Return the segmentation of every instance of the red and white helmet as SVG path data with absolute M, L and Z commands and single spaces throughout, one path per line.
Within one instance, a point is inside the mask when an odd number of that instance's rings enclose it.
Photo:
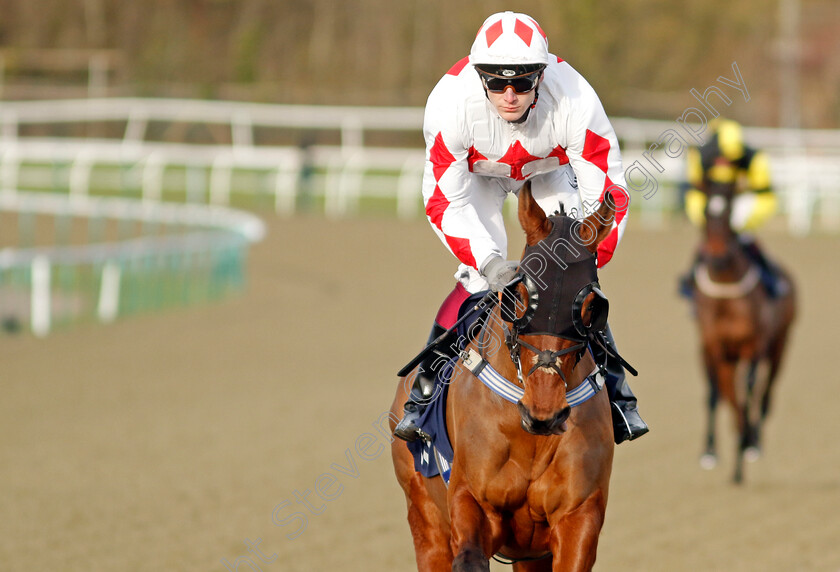
M 470 64 L 482 64 L 515 65 L 540 64 L 546 65 L 549 63 L 548 45 L 547 37 L 537 22 L 528 15 L 509 11 L 495 14 L 487 18 L 479 30 L 470 52 Z

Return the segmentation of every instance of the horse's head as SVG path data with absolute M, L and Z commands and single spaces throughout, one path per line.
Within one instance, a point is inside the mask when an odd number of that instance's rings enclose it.
M 525 278 L 516 288 L 516 294 L 531 310 L 513 324 L 513 339 L 519 353 L 519 367 L 525 383 L 525 392 L 518 404 L 523 428 L 531 433 L 545 435 L 562 433 L 571 412 L 565 389 L 580 381 L 580 371 L 572 372 L 586 350 L 589 330 L 601 331 L 606 325 L 608 303 L 598 287 L 595 254 L 600 243 L 611 231 L 616 206 L 610 193 L 596 212 L 579 221 L 566 216 L 547 216 L 531 195 L 530 183 L 525 183 L 519 194 L 519 220 L 526 234 L 526 247 L 519 267 Z
M 705 218 L 704 241 L 700 248 L 700 259 L 711 268 L 715 270 L 723 270 L 731 266 L 740 248 L 736 239 L 736 234 L 731 226 L 732 205 L 735 187 L 733 183 L 707 182 L 704 189 L 707 199 L 704 214 Z

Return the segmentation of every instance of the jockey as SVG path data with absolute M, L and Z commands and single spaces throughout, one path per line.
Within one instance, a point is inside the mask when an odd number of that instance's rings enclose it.
M 429 340 L 434 340 L 456 322 L 460 305 L 472 294 L 487 290 L 499 291 L 513 278 L 519 263 L 507 260 L 507 243 L 502 206 L 508 193 L 517 193 L 527 179 L 532 182 L 533 197 L 546 213 L 562 212 L 579 219 L 598 208 L 606 190 L 625 199 L 607 238 L 598 246 L 597 261 L 600 268 L 609 261 L 626 225 L 627 195 L 617 139 L 596 93 L 583 77 L 567 63 L 549 52 L 547 38 L 535 20 L 522 13 L 504 12 L 489 16 L 479 30 L 469 56 L 458 62 L 442 77 L 429 96 L 424 117 L 426 160 L 422 190 L 426 213 L 435 233 L 460 263 L 454 276 L 457 283 L 438 311 Z M 617 443 L 643 435 L 649 429 L 639 415 L 621 364 L 609 357 L 607 382 Z M 415 378 L 403 417 L 394 433 L 409 442 L 419 435 L 416 423 L 434 390 L 432 361 L 441 359 L 432 352 Z
M 685 196 L 685 207 L 688 218 L 695 226 L 702 227 L 705 222 L 704 216 L 707 198 L 703 190 L 707 182 L 736 183 L 736 195 L 733 201 L 730 223 L 749 257 L 759 266 L 762 282 L 769 295 L 774 298 L 780 295 L 781 285 L 778 273 L 759 247 L 755 239 L 749 232 L 760 227 L 776 212 L 777 200 L 771 188 L 769 163 L 765 153 L 745 145 L 741 125 L 734 121 L 720 117 L 711 123 L 712 135 L 702 147 L 689 149 L 687 156 L 687 178 L 690 186 Z M 694 271 L 699 261 L 695 260 L 691 269 L 680 281 L 680 294 L 687 298 L 692 298 L 694 286 Z

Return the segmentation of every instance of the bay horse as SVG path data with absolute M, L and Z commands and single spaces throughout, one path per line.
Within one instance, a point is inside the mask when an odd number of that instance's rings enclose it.
M 587 571 L 594 565 L 599 535 L 604 522 L 614 450 L 613 431 L 607 391 L 596 391 L 582 404 L 573 403 L 573 395 L 588 388 L 596 367 L 583 336 L 571 335 L 557 324 L 575 320 L 575 311 L 586 328 L 597 322 L 606 323 L 606 300 L 597 288 L 594 255 L 598 245 L 609 233 L 616 206 L 609 193 L 596 213 L 571 225 L 569 217 L 547 217 L 532 195 L 527 181 L 518 195 L 518 217 L 526 236 L 525 256 L 520 262 L 520 272 L 534 254 L 559 245 L 576 250 L 591 272 L 584 278 L 573 278 L 567 270 L 537 286 L 521 282 L 515 289 L 516 298 L 527 302 L 528 325 L 518 309 L 516 319 L 504 314 L 503 305 L 492 306 L 477 339 L 469 342 L 460 356 L 480 359 L 518 390 L 519 400 L 501 398 L 481 383 L 468 367 L 456 367 L 450 380 L 444 418 L 454 453 L 448 487 L 439 476 L 427 479 L 417 471 L 405 442 L 393 440 L 392 457 L 398 482 L 404 491 L 418 571 L 489 571 L 489 558 L 503 554 L 516 572 Z M 391 408 L 393 429 L 411 384 L 401 381 Z M 482 340 L 504 340 L 493 353 Z
M 760 455 L 762 426 L 769 412 L 773 386 L 778 374 L 790 328 L 795 316 L 795 289 L 793 280 L 787 272 L 778 267 L 782 292 L 774 299 L 761 284 L 759 265 L 751 259 L 730 223 L 735 188 L 735 184 L 707 182 L 706 190 L 705 226 L 698 252 L 694 275 L 694 301 L 701 340 L 703 364 L 708 383 L 707 426 L 705 447 L 700 461 L 703 468 L 712 469 L 717 463 L 715 420 L 718 401 L 722 398 L 731 406 L 738 435 L 733 482 L 740 485 L 744 478 L 744 461 L 755 461 Z

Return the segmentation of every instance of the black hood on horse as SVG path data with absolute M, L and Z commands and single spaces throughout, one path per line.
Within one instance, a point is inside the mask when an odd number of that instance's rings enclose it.
M 536 312 L 531 320 L 520 329 L 521 334 L 550 334 L 573 339 L 585 337 L 589 326 L 581 323 L 580 313 L 583 300 L 589 293 L 598 288 L 596 258 L 580 241 L 576 229 L 582 222 L 567 216 L 557 215 L 548 217 L 553 226 L 550 234 L 536 245 L 526 246 L 519 270 L 530 278 L 528 288 L 532 292 L 536 289 L 542 311 Z M 602 307 L 606 305 L 606 299 L 597 291 L 603 301 Z

